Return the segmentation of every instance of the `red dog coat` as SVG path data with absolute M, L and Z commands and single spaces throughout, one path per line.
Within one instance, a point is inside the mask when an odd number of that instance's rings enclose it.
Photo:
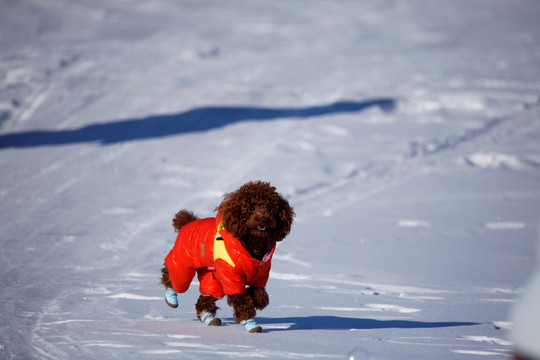
M 225 295 L 244 293 L 247 285 L 253 287 L 265 287 L 268 280 L 271 264 L 271 259 L 275 249 L 275 242 L 271 244 L 271 248 L 265 257 L 260 261 L 252 257 L 242 244 L 240 240 L 236 238 L 223 227 L 220 212 L 216 218 L 207 218 L 194 221 L 187 224 L 180 229 L 174 246 L 164 260 L 169 271 L 169 275 L 173 288 L 180 293 L 187 291 L 196 272 L 200 283 L 200 294 L 209 295 L 221 298 Z

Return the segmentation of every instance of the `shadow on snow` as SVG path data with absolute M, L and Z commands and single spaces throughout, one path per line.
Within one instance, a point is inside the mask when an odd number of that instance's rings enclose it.
M 305 317 L 295 317 L 271 318 L 257 317 L 257 323 L 261 325 L 265 332 L 295 330 L 326 330 L 375 329 L 398 328 L 404 329 L 421 328 L 436 328 L 477 325 L 480 323 L 472 322 L 428 322 L 401 320 L 381 320 L 345 317 L 333 316 L 309 316 Z M 271 324 L 288 324 L 292 323 L 292 325 L 286 329 L 272 329 Z M 264 325 L 271 325 L 267 330 Z
M 12 147 L 30 147 L 50 145 L 59 145 L 88 142 L 98 142 L 105 145 L 129 141 L 148 139 L 209 130 L 244 121 L 266 121 L 284 118 L 304 118 L 348 112 L 357 112 L 375 106 L 386 112 L 391 112 L 395 109 L 396 100 L 387 98 L 357 102 L 338 102 L 329 105 L 300 108 L 280 108 L 236 107 L 203 107 L 177 114 L 152 116 L 139 119 L 132 119 L 89 125 L 81 128 L 69 130 L 52 130 L 30 131 L 0 135 L 0 149 Z

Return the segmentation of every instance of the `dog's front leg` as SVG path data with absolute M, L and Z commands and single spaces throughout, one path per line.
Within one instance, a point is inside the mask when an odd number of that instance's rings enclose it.
M 236 322 L 240 323 L 241 321 L 251 319 L 255 317 L 256 313 L 254 302 L 252 297 L 247 292 L 242 294 L 238 294 L 228 295 L 227 300 L 228 304 L 233 307 L 234 312 L 233 316 L 234 316 Z
M 255 322 L 255 318 L 256 312 L 255 307 L 254 300 L 250 293 L 247 292 L 242 294 L 238 294 L 228 295 L 227 300 L 228 304 L 233 307 L 234 311 L 234 315 L 235 321 L 241 324 L 245 327 L 246 331 L 253 333 L 258 333 L 262 332 L 262 328 Z
M 269 305 L 269 298 L 268 294 L 264 288 L 253 287 L 249 287 L 247 290 L 248 293 L 253 299 L 255 309 L 262 310 Z

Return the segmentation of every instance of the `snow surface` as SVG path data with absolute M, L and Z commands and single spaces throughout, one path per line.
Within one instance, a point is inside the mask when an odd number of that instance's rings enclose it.
M 540 7 L 537 0 L 416 0 L 212 1 L 0 0 L 0 359 L 348 359 L 349 355 L 373 359 L 505 359 L 510 351 L 508 313 L 534 266 L 540 204 Z M 161 265 L 175 238 L 170 220 L 178 209 L 187 208 L 202 216 L 211 216 L 223 193 L 255 179 L 270 181 L 292 204 L 298 214 L 290 236 L 277 248 L 269 286 L 271 305 L 257 315 L 264 334 L 249 334 L 232 321 L 232 312 L 223 300 L 220 304 L 224 327 L 204 327 L 195 319 L 196 284 L 181 298 L 178 310 L 166 307 L 159 279 Z

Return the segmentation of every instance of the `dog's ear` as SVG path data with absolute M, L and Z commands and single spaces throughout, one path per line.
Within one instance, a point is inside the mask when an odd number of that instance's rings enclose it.
M 277 216 L 278 224 L 276 230 L 276 241 L 282 241 L 290 232 L 293 221 L 295 214 L 293 209 L 285 199 L 280 196 L 278 203 L 278 211 L 276 215 Z
M 243 214 L 245 206 L 241 200 L 237 191 L 224 194 L 224 198 L 221 203 L 215 210 L 221 212 L 223 224 L 227 231 L 237 238 L 242 238 L 246 235 L 247 231 Z

